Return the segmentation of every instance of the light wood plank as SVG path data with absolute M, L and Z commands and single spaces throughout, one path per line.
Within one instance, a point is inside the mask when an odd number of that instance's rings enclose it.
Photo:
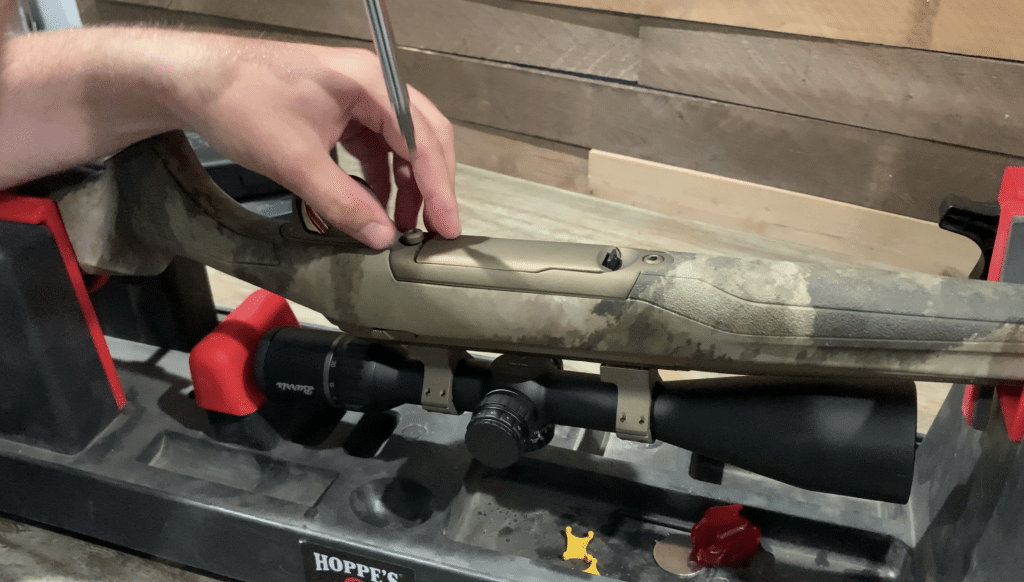
M 504 0 L 477 1 L 473 0 L 388 0 L 388 10 L 398 45 L 536 66 L 636 82 L 639 68 L 639 27 L 637 19 L 630 16 L 606 14 Z M 363 0 L 304 0 L 300 3 L 269 0 L 121 0 L 127 3 L 227 18 L 366 40 L 371 38 Z
M 654 210 L 670 215 L 696 219 L 710 224 L 866 258 L 897 268 L 943 275 L 967 277 L 978 260 L 980 252 L 976 245 L 964 237 L 943 230 L 933 223 L 825 199 L 595 150 L 590 153 L 590 189 L 594 196 Z
M 765 2 L 757 0 L 736 0 L 729 2 L 718 2 L 714 0 L 531 0 L 543 3 L 672 19 L 694 21 L 803 35 L 905 46 L 910 31 L 919 20 L 917 4 L 927 4 L 926 0 L 856 0 L 848 2 L 833 2 L 829 0 L 792 0 L 785 2 Z
M 884 268 L 885 264 L 869 257 L 858 256 L 845 250 L 822 249 L 710 224 L 691 218 L 679 217 L 549 186 L 472 167 L 459 163 L 456 184 L 464 233 L 514 239 L 559 241 L 626 246 L 638 248 L 717 254 L 742 257 L 797 261 L 809 261 L 838 266 L 854 265 Z M 359 163 L 347 153 L 340 153 L 339 163 L 347 172 L 359 172 Z
M 737 0 L 726 2 L 715 0 L 532 0 L 541 3 L 700 22 L 800 35 L 1014 60 L 1024 60 L 1024 45 L 1021 41 L 1021 32 L 1024 28 L 1024 14 L 1017 0 L 860 0 L 844 2 L 829 0 L 792 0 L 784 2 L 766 2 L 759 0 Z
M 918 433 L 927 434 L 948 394 L 952 388 L 952 384 L 925 382 L 917 382 L 917 402 L 918 412 L 917 429 Z
M 814 118 L 1004 153 L 1024 156 L 1024 64 L 933 52 L 796 37 L 702 24 L 652 21 L 641 29 L 643 48 L 640 85 Z
M 930 35 L 921 39 L 921 46 L 932 50 L 1018 60 L 1024 60 L 1024 6 L 1017 0 L 930 0 L 931 5 L 937 3 L 938 7 L 922 29 L 930 31 Z
M 463 164 L 576 192 L 584 193 L 588 192 L 588 149 L 566 145 L 529 136 L 459 122 L 455 127 L 456 158 Z
M 851 254 L 848 249 L 822 249 L 684 218 L 565 190 L 460 164 L 457 169 L 457 190 L 464 233 L 516 239 L 564 241 L 597 244 L 611 244 L 641 248 L 728 255 L 742 257 L 815 262 L 839 266 L 852 265 L 885 268 L 885 264 L 872 258 Z M 228 308 L 237 307 L 256 287 L 209 268 L 215 304 Z M 320 314 L 293 303 L 300 320 L 323 325 L 331 325 Z M 359 162 L 344 151 L 339 151 L 339 165 L 348 172 L 359 173 Z M 393 212 L 394 196 L 393 191 L 389 211 Z

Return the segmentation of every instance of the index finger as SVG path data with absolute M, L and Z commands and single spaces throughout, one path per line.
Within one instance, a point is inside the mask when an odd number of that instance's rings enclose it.
M 410 160 L 415 180 L 422 194 L 425 223 L 438 233 L 447 238 L 453 238 L 462 234 L 457 201 L 454 191 L 454 179 L 453 164 L 448 163 L 451 159 L 446 152 L 446 147 L 436 128 L 421 109 L 413 108 L 413 117 L 417 128 L 422 128 L 417 131 L 417 150 L 414 159 Z M 443 180 L 447 188 L 434 191 L 424 191 L 422 176 L 438 182 Z M 431 147 L 429 160 L 420 154 L 422 150 L 420 134 L 425 134 Z
M 421 112 L 436 136 L 441 147 L 448 173 L 448 177 L 454 188 L 456 172 L 454 134 L 454 126 L 423 94 L 409 86 L 409 91 L 413 106 Z M 431 226 L 440 220 L 451 219 L 443 214 L 446 209 L 434 207 L 433 200 L 425 200 L 424 217 L 426 223 Z M 455 209 L 457 213 L 457 199 Z M 454 217 L 458 220 L 458 214 Z
M 388 96 L 379 66 L 373 62 L 373 75 L 366 70 L 362 76 L 361 88 L 364 95 L 349 109 L 352 118 L 381 135 L 395 154 L 410 162 L 418 187 L 439 234 L 448 238 L 454 238 L 461 233 L 457 204 L 443 147 L 436 132 L 419 107 L 411 107 L 416 136 L 416 153 L 409 152 Z M 367 53 L 375 61 L 374 53 Z

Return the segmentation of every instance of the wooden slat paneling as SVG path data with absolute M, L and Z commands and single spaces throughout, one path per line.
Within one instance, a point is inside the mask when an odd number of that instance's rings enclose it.
M 930 19 L 925 21 L 921 29 L 931 33 L 918 45 L 910 45 L 939 51 L 986 56 L 1024 61 L 1024 4 L 1017 0 L 923 0 L 926 4 L 939 6 L 932 9 Z M 922 10 L 926 15 L 930 11 Z
M 538 183 L 586 194 L 588 187 L 588 149 L 530 136 L 463 122 L 455 124 L 456 156 L 461 163 Z M 192 27 L 227 29 L 234 33 L 246 33 L 286 40 L 310 39 L 293 29 L 262 26 L 269 31 L 255 31 L 242 21 L 198 14 L 153 9 L 136 4 L 127 4 L 102 1 L 89 3 L 97 16 L 90 22 L 145 22 L 166 25 L 186 25 Z M 368 48 L 368 42 L 331 36 L 317 39 L 321 43 Z
M 675 23 L 652 19 L 641 31 L 643 51 L 640 79 L 641 85 L 857 126 L 1015 155 L 1024 154 L 1024 64 L 925 51 L 797 37 L 694 23 Z
M 637 81 L 639 63 L 638 19 L 631 16 L 606 14 L 519 2 L 515 0 L 389 0 L 387 4 L 397 44 L 404 46 L 548 68 L 629 81 Z M 367 40 L 371 38 L 363 0 L 312 0 L 292 1 L 268 0 L 121 0 L 127 3 L 227 18 Z
M 512 66 L 409 50 L 400 57 L 409 71 L 408 79 L 454 119 L 625 155 L 934 221 L 941 199 L 952 193 L 980 199 L 995 198 L 1005 166 L 1024 164 L 1024 159 L 790 115 L 642 88 L 612 84 Z
M 547 71 L 405 48 L 398 54 L 408 82 L 427 94 L 451 119 L 592 149 L 597 149 L 934 221 L 940 201 L 950 193 L 980 199 L 995 199 L 1006 165 L 1024 165 L 1024 159 L 748 107 L 638 87 L 570 76 Z M 180 23 L 201 22 L 239 28 L 269 28 L 230 20 L 145 8 L 149 16 L 132 17 Z M 366 44 L 340 37 L 273 31 L 260 34 L 332 44 Z M 101 13 L 108 14 L 107 8 L 141 8 L 101 1 Z
M 373 50 L 372 41 L 347 37 L 312 33 L 285 27 L 256 23 L 232 18 L 165 9 L 141 4 L 141 2 L 166 3 L 170 0 L 133 0 L 129 3 L 116 0 L 76 0 L 83 11 L 83 22 L 87 25 L 135 25 L 179 28 L 272 39 L 290 42 L 312 42 L 332 46 L 361 48 Z M 84 14 L 91 14 L 87 21 Z
M 580 193 L 588 193 L 588 149 L 566 145 L 533 137 L 465 123 L 456 123 L 455 128 L 456 155 L 459 163 L 542 184 Z
M 842 2 L 831 0 L 792 0 L 776 2 L 753 0 L 531 0 L 541 3 L 693 21 L 801 35 L 1024 61 L 1024 43 L 1020 32 L 1024 29 L 1024 13 L 1018 0 L 857 0 Z
M 594 150 L 590 154 L 589 170 L 591 194 L 599 198 L 617 201 L 675 216 L 692 218 L 714 225 L 861 257 L 896 268 L 942 275 L 967 277 L 981 256 L 978 247 L 966 238 L 943 230 L 933 223 L 816 197 Z

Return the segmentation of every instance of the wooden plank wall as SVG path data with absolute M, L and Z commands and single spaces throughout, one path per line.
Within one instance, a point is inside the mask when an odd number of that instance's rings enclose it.
M 990 151 L 1024 155 L 1024 142 L 1021 131 L 1024 120 L 1024 101 L 1017 96 L 1024 82 L 1024 64 L 933 52 L 821 40 L 770 33 L 755 34 L 697 23 L 666 23 L 662 26 L 644 26 L 641 33 L 643 44 L 640 84 L 645 86 L 870 129 Z M 736 34 L 743 36 L 743 42 L 736 42 Z
M 718 0 L 534 0 L 542 3 L 739 27 L 792 34 L 1016 60 L 1024 60 L 1024 45 L 1021 34 L 1024 29 L 1024 15 L 1019 0 L 853 0 L 845 2 L 830 0 L 788 0 L 784 2 L 767 2 L 760 0 L 733 0 L 725 2 Z
M 933 46 L 909 41 L 912 25 L 941 3 L 922 0 L 866 0 L 850 3 L 803 0 L 773 6 L 775 21 L 766 16 L 760 2 L 570 0 L 544 3 L 508 0 L 388 0 L 406 79 L 426 94 L 455 122 L 461 161 L 577 191 L 587 191 L 674 214 L 693 212 L 695 205 L 682 198 L 708 196 L 722 187 L 716 180 L 739 180 L 772 192 L 787 191 L 934 222 L 940 201 L 950 193 L 988 201 L 996 197 L 1004 167 L 1024 163 L 1024 66 L 1012 60 L 987 58 L 922 50 Z M 216 27 L 343 46 L 370 46 L 362 0 L 79 0 L 87 22 L 158 22 Z M 676 167 L 702 178 L 675 196 L 651 196 L 639 179 L 652 163 Z M 616 192 L 601 190 L 608 180 L 593 179 L 594 159 L 602 169 L 606 153 L 635 159 L 631 164 L 617 163 Z M 848 31 L 858 27 L 889 35 L 889 47 L 837 39 L 867 40 Z M 982 17 L 998 2 L 979 2 L 974 20 L 994 39 L 1003 29 Z M 750 219 L 750 211 L 737 201 L 734 209 L 717 209 L 732 221 Z M 937 27 L 956 1 L 944 0 L 932 23 Z M 801 230 L 809 221 L 802 219 L 782 230 Z M 825 221 L 819 233 L 828 236 L 832 227 Z M 785 214 L 779 205 L 777 220 L 787 221 Z M 816 29 L 796 24 L 815 22 Z

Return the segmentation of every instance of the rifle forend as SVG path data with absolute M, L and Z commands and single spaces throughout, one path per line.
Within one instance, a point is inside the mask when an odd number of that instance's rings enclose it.
M 1024 289 L 1015 285 L 866 269 L 837 269 L 819 265 L 553 242 L 514 241 L 465 236 L 453 241 L 411 235 L 378 253 L 331 229 L 325 236 L 305 231 L 300 220 L 274 221 L 252 215 L 222 192 L 202 169 L 181 132 L 145 140 L 111 159 L 101 179 L 56 196 L 80 261 L 87 270 L 117 274 L 159 274 L 175 254 L 192 258 L 319 311 L 346 332 L 368 340 L 501 352 L 530 353 L 638 367 L 700 370 L 740 374 L 887 374 L 919 379 L 967 382 L 1024 381 Z

